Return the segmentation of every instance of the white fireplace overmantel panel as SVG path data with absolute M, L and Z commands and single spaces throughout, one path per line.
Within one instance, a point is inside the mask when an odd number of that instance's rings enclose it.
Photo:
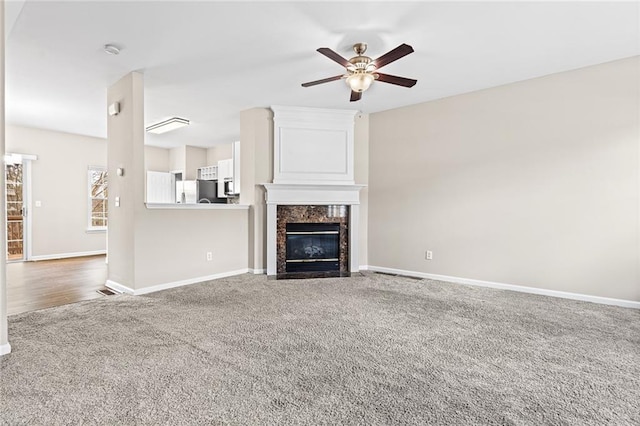
M 324 184 L 320 185 L 300 184 L 267 184 L 263 184 L 266 189 L 266 204 L 285 205 L 355 205 L 360 204 L 359 197 L 359 191 L 367 185 L 332 185 Z
M 358 111 L 284 106 L 271 106 L 274 113 L 274 184 L 298 184 L 302 183 L 322 185 L 354 184 L 354 118 Z

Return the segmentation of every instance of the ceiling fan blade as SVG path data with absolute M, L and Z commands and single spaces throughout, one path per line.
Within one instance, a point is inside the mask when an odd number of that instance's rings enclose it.
M 317 51 L 322 54 L 346 68 L 347 67 L 351 65 L 348 61 L 348 60 L 343 57 L 331 49 L 330 48 L 322 47 L 323 48 L 318 48 Z
M 413 52 L 414 52 L 413 48 L 407 44 L 403 44 L 390 51 L 373 61 L 377 69 L 379 69 L 386 65 L 399 59 Z
M 396 85 L 407 87 L 413 87 L 417 82 L 417 80 L 396 76 L 390 75 L 388 74 L 376 73 L 378 76 L 377 81 L 379 81 Z
M 308 87 L 333 81 L 343 78 L 343 75 L 337 75 L 339 76 L 335 76 L 319 80 L 309 82 L 305 83 L 302 84 L 303 87 Z
M 352 91 L 351 92 L 350 102 L 352 102 L 360 100 L 362 96 L 362 92 L 358 92 Z

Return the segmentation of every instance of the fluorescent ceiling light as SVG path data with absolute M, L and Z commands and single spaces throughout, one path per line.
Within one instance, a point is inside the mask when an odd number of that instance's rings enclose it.
M 190 121 L 186 119 L 175 117 L 168 119 L 151 125 L 146 127 L 146 131 L 152 133 L 156 134 L 160 134 L 177 129 L 181 127 L 188 126 L 190 123 Z

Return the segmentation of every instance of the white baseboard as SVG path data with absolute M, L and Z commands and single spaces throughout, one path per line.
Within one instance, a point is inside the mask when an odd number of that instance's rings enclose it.
M 548 296 L 589 302 L 608 305 L 618 306 L 627 308 L 640 309 L 640 302 L 575 293 L 516 285 L 449 276 L 390 268 L 373 266 L 368 265 L 367 269 L 372 271 L 410 276 L 469 285 L 493 288 Z
M 119 293 L 124 293 L 132 295 L 134 294 L 134 290 L 128 287 L 116 282 L 111 280 L 107 280 L 105 283 L 106 287 L 115 291 Z
M 68 253 L 64 253 L 47 255 L 31 256 L 30 261 L 34 261 L 51 260 L 69 258 L 76 257 L 80 257 L 106 254 L 106 250 L 99 250 L 95 251 L 80 252 Z
M 242 269 L 240 270 L 232 271 L 184 280 L 170 282 L 134 290 L 128 287 L 111 280 L 107 280 L 105 284 L 107 287 L 122 293 L 133 295 L 141 295 L 187 285 L 201 283 L 206 281 L 218 279 L 248 273 L 249 269 Z
M 360 271 L 366 271 L 370 269 L 369 265 L 360 265 L 359 268 Z
M 266 274 L 266 269 L 253 269 L 249 268 L 248 271 L 248 273 L 256 275 L 259 275 Z
M 11 352 L 11 345 L 8 343 L 7 343 L 3 345 L 0 345 L 0 356 L 8 354 Z

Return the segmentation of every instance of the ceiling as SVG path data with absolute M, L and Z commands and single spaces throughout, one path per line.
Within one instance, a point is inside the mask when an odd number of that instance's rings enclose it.
M 76 1 L 70 2 L 9 0 L 6 4 L 6 116 L 9 123 L 106 138 L 106 88 L 131 71 L 143 72 L 145 81 L 145 122 L 149 124 L 173 116 L 189 118 L 193 125 L 162 135 L 147 134 L 147 145 L 170 147 L 186 144 L 206 147 L 239 139 L 239 112 L 244 109 L 282 105 L 353 109 L 371 113 L 623 58 L 640 54 L 639 2 L 389 2 L 210 2 L 162 1 L 122 2 Z M 411 44 L 416 52 L 385 67 L 383 72 L 418 79 L 418 84 L 411 89 L 375 82 L 359 102 L 349 103 L 349 89 L 342 80 L 304 89 L 300 83 L 340 74 L 344 69 L 314 50 L 326 46 L 349 58 L 355 42 L 369 43 L 368 55 L 374 58 L 403 43 Z M 108 42 L 121 48 L 120 56 L 107 55 L 102 49 Z

